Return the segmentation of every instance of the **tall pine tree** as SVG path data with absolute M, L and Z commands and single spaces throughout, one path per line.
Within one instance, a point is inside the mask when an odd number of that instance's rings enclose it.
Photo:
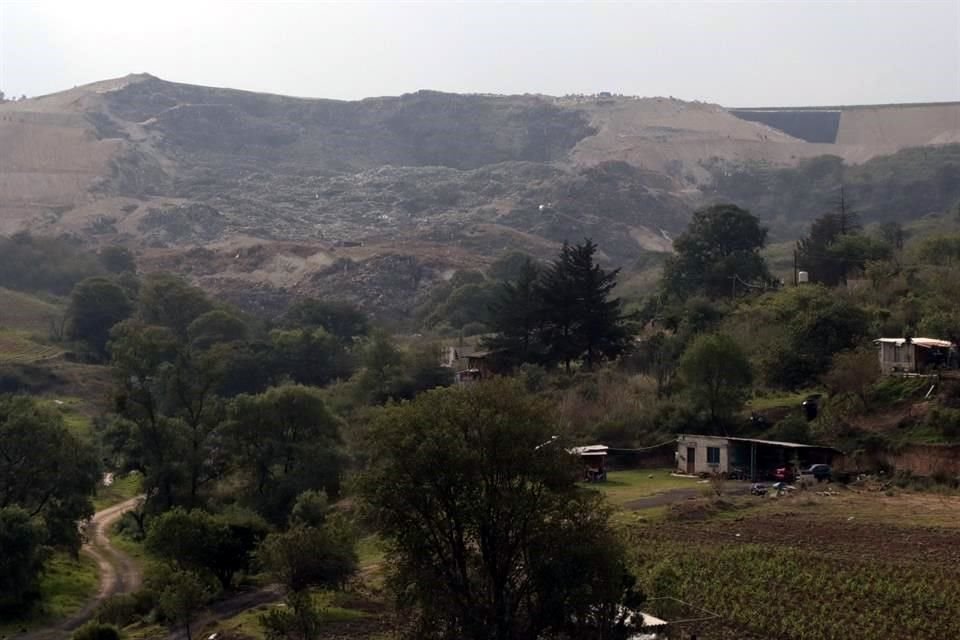
M 614 358 L 626 349 L 630 340 L 630 333 L 625 325 L 620 298 L 611 298 L 619 269 L 606 271 L 593 261 L 597 246 L 588 238 L 584 243 L 572 246 L 565 243 L 557 260 L 548 268 L 540 282 L 540 297 L 542 301 L 543 332 L 542 337 L 549 364 L 563 363 L 568 370 L 574 360 L 582 359 L 588 368 L 605 358 Z
M 498 350 L 498 361 L 513 366 L 525 362 L 535 362 L 550 366 L 563 365 L 569 370 L 574 362 L 582 359 L 588 368 L 605 359 L 615 358 L 629 346 L 632 335 L 626 324 L 620 299 L 611 297 L 619 270 L 606 271 L 593 261 L 598 246 L 588 239 L 582 244 L 574 245 L 564 244 L 557 259 L 541 271 L 531 262 L 525 265 L 518 279 L 502 285 L 496 301 L 490 308 L 491 323 L 496 335 L 483 343 L 489 348 Z
M 489 308 L 490 325 L 495 335 L 484 341 L 484 346 L 497 352 L 497 362 L 505 368 L 511 368 L 526 362 L 540 362 L 543 356 L 540 335 L 542 317 L 541 310 L 540 290 L 538 284 L 540 269 L 529 257 L 520 266 L 516 280 L 503 282 L 498 289 L 495 299 Z

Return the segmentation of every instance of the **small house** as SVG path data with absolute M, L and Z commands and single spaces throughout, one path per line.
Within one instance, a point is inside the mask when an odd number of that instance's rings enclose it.
M 906 337 L 902 338 L 881 338 L 875 341 L 879 346 L 879 360 L 882 373 L 886 374 L 907 373 L 926 373 L 937 369 L 948 368 L 955 368 L 957 364 L 957 349 L 955 344 L 947 340 L 919 337 L 915 338 Z
M 829 447 L 796 443 L 747 438 L 683 434 L 678 436 L 676 458 L 678 472 L 693 475 L 725 474 L 753 480 L 764 479 L 772 476 L 775 470 L 782 467 L 795 465 L 803 468 L 815 464 L 833 464 L 835 460 L 842 456 L 842 452 Z
M 569 450 L 570 453 L 579 457 L 583 465 L 584 471 L 584 480 L 589 482 L 598 481 L 605 481 L 607 477 L 606 466 L 606 459 L 609 448 L 605 445 L 587 445 L 573 448 Z
M 473 351 L 473 347 L 448 347 L 444 352 L 441 365 L 452 369 L 457 384 L 467 384 L 490 378 L 498 372 L 495 357 L 498 351 Z

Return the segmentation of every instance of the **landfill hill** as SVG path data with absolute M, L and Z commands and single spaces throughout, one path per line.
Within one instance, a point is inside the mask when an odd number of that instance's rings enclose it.
M 22 101 L 0 103 L 0 232 L 70 233 L 93 245 L 124 244 L 137 252 L 142 268 L 174 270 L 252 310 L 279 310 L 295 295 L 345 297 L 388 318 L 403 321 L 432 284 L 461 268 L 481 268 L 505 250 L 517 249 L 541 256 L 553 255 L 561 241 L 593 237 L 611 263 L 628 268 L 647 252 L 669 252 L 672 237 L 684 229 L 695 206 L 724 197 L 717 178 L 750 168 L 788 170 L 825 154 L 854 165 L 911 148 L 960 142 L 960 104 L 824 108 L 833 115 L 810 126 L 803 110 L 730 110 L 718 105 L 672 99 L 612 96 L 464 95 L 424 91 L 398 96 L 349 101 L 298 98 L 182 84 L 139 73 Z

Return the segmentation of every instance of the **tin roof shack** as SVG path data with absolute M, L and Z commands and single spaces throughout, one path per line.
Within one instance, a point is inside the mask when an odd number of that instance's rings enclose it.
M 473 351 L 471 347 L 448 347 L 443 355 L 442 366 L 453 368 L 456 384 L 467 384 L 491 377 L 499 372 L 495 357 L 498 352 L 494 351 Z
M 677 471 L 693 475 L 705 475 L 722 474 L 754 480 L 771 478 L 775 469 L 787 466 L 809 467 L 814 464 L 831 464 L 843 453 L 830 447 L 758 439 L 681 434 L 677 438 Z
M 921 374 L 944 368 L 956 368 L 958 364 L 956 344 L 946 340 L 919 337 L 915 338 L 907 337 L 903 338 L 880 338 L 874 342 L 880 346 L 879 355 L 881 370 L 883 374 L 910 373 Z
M 571 454 L 579 456 L 584 468 L 584 480 L 588 482 L 603 481 L 607 480 L 606 463 L 606 459 L 609 448 L 605 445 L 591 445 L 587 446 L 576 447 L 569 450 Z

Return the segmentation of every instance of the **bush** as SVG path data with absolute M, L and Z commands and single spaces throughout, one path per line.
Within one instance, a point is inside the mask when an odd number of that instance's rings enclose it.
M 960 410 L 947 408 L 936 407 L 929 412 L 926 418 L 927 425 L 939 432 L 945 441 L 956 441 L 960 436 Z
M 71 637 L 72 640 L 118 640 L 122 637 L 120 632 L 116 626 L 95 621 L 90 621 L 75 631 Z

